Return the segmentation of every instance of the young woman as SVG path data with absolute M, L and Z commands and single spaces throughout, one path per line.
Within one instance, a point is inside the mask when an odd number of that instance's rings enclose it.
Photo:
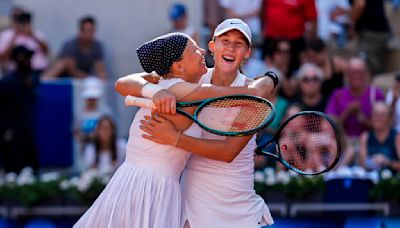
M 118 140 L 117 136 L 116 127 L 114 121 L 108 115 L 104 115 L 99 118 L 95 131 L 94 129 L 93 142 L 88 144 L 85 148 L 83 152 L 83 158 L 86 169 L 95 168 L 102 172 L 111 172 L 115 171 L 118 166 L 123 162 L 125 151 L 125 147 L 126 143 L 125 140 Z
M 162 130 L 170 128 L 169 122 L 162 117 L 156 116 L 152 119 L 146 116 L 146 121 L 142 121 L 142 129 L 150 135 L 144 137 L 157 143 L 175 145 L 180 148 L 190 151 L 192 155 L 187 164 L 181 183 L 183 191 L 185 226 L 189 225 L 191 228 L 204 227 L 257 227 L 273 223 L 269 210 L 262 198 L 255 194 L 253 187 L 254 179 L 253 175 L 254 167 L 254 150 L 256 146 L 255 137 L 251 136 L 239 137 L 220 137 L 204 131 L 200 132 L 202 139 L 198 139 L 185 135 L 180 135 L 178 128 L 170 134 L 162 134 Z M 234 87 L 248 85 L 251 81 L 238 71 L 243 60 L 251 55 L 251 34 L 247 25 L 239 19 L 228 19 L 221 23 L 214 32 L 214 38 L 209 44 L 209 49 L 214 54 L 215 68 L 209 70 L 200 80 L 199 84 L 211 84 L 226 87 L 230 86 Z M 128 76 L 118 81 L 116 87 L 117 91 L 124 95 L 133 94 L 138 94 L 142 86 L 138 77 Z M 170 99 L 164 92 L 159 91 L 153 98 L 159 109 L 173 114 L 174 99 Z M 263 91 L 269 95 L 273 89 L 272 80 L 263 78 L 269 81 L 269 88 Z
M 162 145 L 147 140 L 140 137 L 144 132 L 139 129 L 140 120 L 151 114 L 151 110 L 143 108 L 137 112 L 130 129 L 125 162 L 119 167 L 105 189 L 94 203 L 75 225 L 75 227 L 160 227 L 173 228 L 180 227 L 182 222 L 181 211 L 181 196 L 179 182 L 180 177 L 189 155 L 185 151 L 172 146 Z M 205 51 L 197 46 L 193 40 L 186 35 L 177 33 L 173 33 L 155 39 L 144 44 L 137 50 L 140 62 L 146 72 L 155 71 L 164 78 L 159 81 L 158 86 L 167 89 L 173 89 L 184 81 L 195 82 L 206 72 L 204 56 Z M 210 86 L 200 87 L 195 89 L 191 94 L 197 93 L 198 97 L 217 96 L 240 93 L 255 93 L 260 89 L 256 85 L 249 89 L 245 86 L 236 89 Z M 200 132 L 195 124 L 189 127 L 191 123 L 188 119 L 180 115 L 167 116 L 184 135 L 200 136 Z

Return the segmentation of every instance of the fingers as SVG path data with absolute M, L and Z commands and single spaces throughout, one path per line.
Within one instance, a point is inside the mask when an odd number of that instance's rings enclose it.
M 140 123 L 145 126 L 150 127 L 155 127 L 156 123 L 157 124 L 161 122 L 159 121 L 153 117 L 153 118 L 148 117 L 150 116 L 145 116 L 145 120 L 140 120 Z
M 159 123 L 165 122 L 166 121 L 170 121 L 168 120 L 164 117 L 160 115 L 156 114 L 158 113 L 153 113 L 151 117 L 150 116 L 146 116 L 144 117 L 147 122 L 151 123 L 153 125 Z
M 139 126 L 140 129 L 147 133 L 152 134 L 153 132 L 152 126 L 151 125 L 147 123 L 142 123 L 141 121 L 142 125 Z
M 176 104 L 176 99 L 174 95 L 169 93 L 168 91 L 162 90 L 161 90 L 154 95 L 153 99 L 153 103 L 155 104 L 157 111 L 161 112 L 159 113 L 171 114 L 175 114 Z
M 157 121 L 161 123 L 169 120 L 166 119 L 166 118 L 160 115 L 155 114 L 152 118 L 156 121 Z
M 142 134 L 141 136 L 146 139 L 157 143 L 157 139 L 154 137 L 150 135 Z
M 176 114 L 176 101 L 174 100 L 171 104 L 171 112 L 172 114 Z

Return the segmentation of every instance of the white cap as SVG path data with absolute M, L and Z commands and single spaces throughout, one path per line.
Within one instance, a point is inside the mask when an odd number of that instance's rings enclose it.
M 101 96 L 103 95 L 103 83 L 100 79 L 96 77 L 91 76 L 86 78 L 83 81 L 83 88 L 82 97 L 85 99 L 93 98 L 97 99 L 102 97 Z
M 252 43 L 251 40 L 251 32 L 249 26 L 244 22 L 240 19 L 234 18 L 230 19 L 227 19 L 225 20 L 217 26 L 214 32 L 213 38 L 214 38 L 223 34 L 227 32 L 235 29 L 239 31 L 246 37 L 250 44 Z

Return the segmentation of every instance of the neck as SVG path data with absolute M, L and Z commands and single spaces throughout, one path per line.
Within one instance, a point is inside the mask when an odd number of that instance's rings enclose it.
M 83 47 L 87 47 L 91 45 L 92 42 L 90 41 L 85 40 L 81 39 L 78 39 L 78 41 L 79 45 Z
M 358 96 L 362 95 L 363 91 L 364 93 L 365 87 L 361 87 L 357 88 L 358 87 L 354 88 L 350 87 L 351 94 L 354 95 Z
M 386 127 L 381 129 L 377 129 L 376 128 L 375 133 L 377 137 L 378 138 L 382 138 L 386 136 L 387 135 L 388 135 L 390 129 Z
M 214 68 L 212 75 L 211 83 L 214 85 L 221 86 L 229 86 L 233 83 L 236 78 L 238 74 L 238 72 L 237 71 L 226 73 L 216 68 Z
M 303 102 L 308 105 L 312 106 L 317 104 L 321 99 L 321 94 L 317 93 L 309 95 L 306 96 L 303 96 Z
M 105 140 L 101 141 L 99 145 L 101 150 L 105 150 L 110 148 L 111 146 L 111 142 L 108 140 L 103 141 Z

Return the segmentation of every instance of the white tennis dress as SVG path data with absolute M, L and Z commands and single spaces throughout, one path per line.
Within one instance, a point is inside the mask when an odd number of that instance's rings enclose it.
M 249 142 L 231 163 L 213 160 L 201 157 L 193 154 L 189 160 L 183 175 L 181 184 L 184 203 L 184 215 L 188 222 L 191 228 L 219 228 L 223 227 L 236 228 L 253 228 L 263 225 L 273 224 L 273 220 L 269 210 L 263 199 L 254 192 L 254 150 L 256 147 L 255 136 Z M 239 73 L 237 77 L 231 86 L 245 86 L 246 76 Z M 206 75 L 203 76 L 201 83 L 206 83 L 210 84 L 213 69 L 209 69 Z M 221 139 L 222 137 L 203 131 L 202 138 L 209 139 Z
M 181 193 L 179 182 L 181 174 L 186 164 L 189 154 L 183 150 L 169 145 L 163 145 L 144 139 L 141 135 L 146 133 L 139 129 L 140 121 L 146 115 L 150 115 L 151 110 L 142 108 L 137 113 L 131 125 L 125 161 L 118 169 L 100 196 L 73 227 L 100 228 L 104 227 L 111 228 L 179 228 L 182 224 L 182 217 L 181 210 L 182 206 Z M 191 124 L 193 125 L 183 133 L 195 137 L 199 137 L 201 132 L 199 127 L 195 124 Z M 160 80 L 159 85 L 167 88 L 178 82 L 183 81 L 180 79 L 171 79 L 169 80 Z

